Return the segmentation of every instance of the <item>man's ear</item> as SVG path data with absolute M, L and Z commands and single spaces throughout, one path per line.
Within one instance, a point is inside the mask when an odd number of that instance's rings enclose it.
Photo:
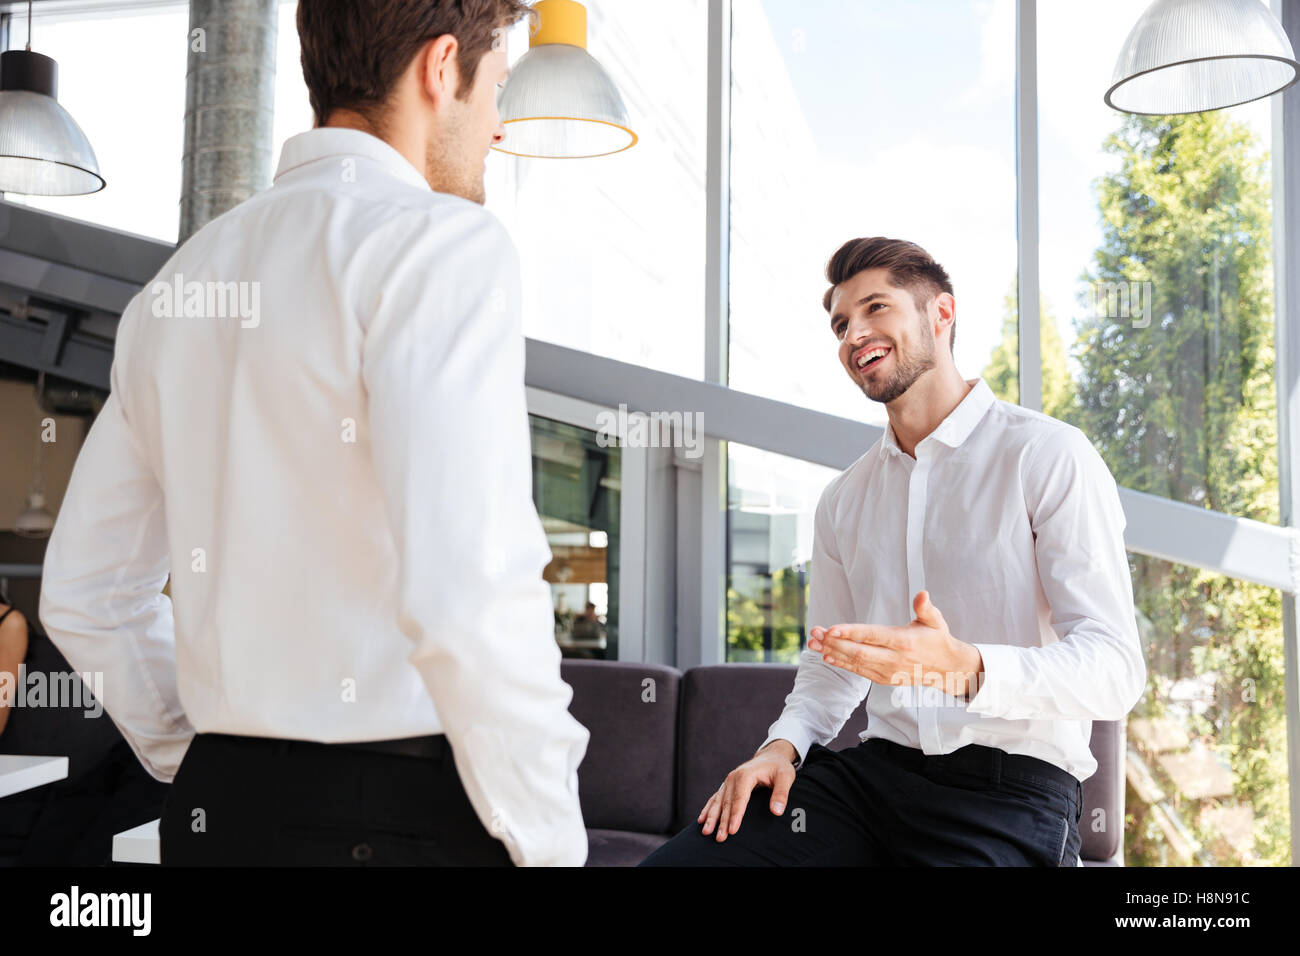
M 936 318 L 941 319 L 947 319 L 951 323 L 955 318 L 955 300 L 953 296 L 945 292 L 940 292 L 933 301 L 936 307 Z
M 419 88 L 431 99 L 435 109 L 440 109 L 444 103 L 454 98 L 460 82 L 457 54 L 458 42 L 452 34 L 445 34 L 427 42 L 414 59 Z

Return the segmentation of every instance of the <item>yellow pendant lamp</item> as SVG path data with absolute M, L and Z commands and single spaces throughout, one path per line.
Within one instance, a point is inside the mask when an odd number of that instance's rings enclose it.
M 492 148 L 513 155 L 536 158 L 588 158 L 619 153 L 636 145 L 637 137 L 629 125 L 626 109 L 618 89 L 603 67 L 586 51 L 587 17 L 585 6 L 575 0 L 539 0 L 533 7 L 538 27 L 530 38 L 529 51 L 515 64 L 497 105 L 506 130 L 505 142 Z

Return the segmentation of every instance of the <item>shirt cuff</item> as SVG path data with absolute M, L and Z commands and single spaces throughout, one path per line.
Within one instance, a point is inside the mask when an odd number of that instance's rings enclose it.
M 978 644 L 973 644 L 980 652 L 983 663 L 983 671 L 977 676 L 978 692 L 967 703 L 968 712 L 990 717 L 1008 717 L 1018 698 L 1023 679 L 1020 657 L 1021 648 L 1003 644 Z
M 813 741 L 813 734 L 803 725 L 798 721 L 788 718 L 779 718 L 769 729 L 769 736 L 758 749 L 759 751 L 774 740 L 781 739 L 789 741 L 796 750 L 797 759 L 794 765 L 796 768 L 801 765 Z

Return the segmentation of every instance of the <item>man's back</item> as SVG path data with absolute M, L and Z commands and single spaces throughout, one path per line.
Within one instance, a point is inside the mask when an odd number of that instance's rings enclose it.
M 449 269 L 482 267 L 483 245 L 489 213 L 461 198 L 416 189 L 373 162 L 328 156 L 278 173 L 274 186 L 211 223 L 184 245 L 123 315 L 117 356 L 125 415 L 160 478 L 166 504 L 182 700 L 197 730 L 335 741 L 407 736 L 438 731 L 437 717 L 415 669 L 405 664 L 411 645 L 396 626 L 397 558 L 374 465 L 362 364 L 365 330 L 405 230 L 440 230 L 447 259 L 431 264 L 430 284 Z M 353 162 L 356 181 L 338 189 L 345 161 Z M 348 139 L 365 134 L 329 130 Z M 321 651 L 307 654 L 304 639 Z M 427 530 L 436 549 L 437 528 Z
M 211 223 L 186 243 L 127 308 L 120 323 L 110 399 L 83 448 L 47 557 L 41 619 L 77 669 L 109 670 L 105 706 L 153 775 L 169 780 L 193 731 L 338 743 L 446 733 L 476 812 L 529 849 L 513 856 L 576 862 L 586 850 L 576 798 L 576 770 L 588 735 L 565 711 L 571 692 L 560 680 L 543 568 L 551 557 L 531 497 L 516 254 L 499 222 L 474 202 L 433 191 L 409 162 L 380 139 L 352 129 L 315 129 L 287 142 L 273 187 Z M 168 669 L 173 605 L 155 592 L 170 567 L 175 613 L 175 676 Z M 108 632 L 124 633 L 134 646 L 133 661 L 109 661 Z M 83 605 L 106 590 L 115 596 L 91 615 Z M 540 784 L 551 799 L 529 799 Z

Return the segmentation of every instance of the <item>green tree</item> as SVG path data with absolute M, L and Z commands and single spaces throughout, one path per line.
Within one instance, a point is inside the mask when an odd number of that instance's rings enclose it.
M 807 575 L 794 566 L 773 570 L 770 574 L 733 574 L 728 577 L 727 602 L 728 660 L 762 660 L 767 662 L 796 663 L 805 640 L 803 625 L 809 595 Z M 765 652 L 765 639 L 770 641 L 770 649 Z
M 1073 390 L 1067 365 L 1066 351 L 1054 318 L 1044 302 L 1040 309 L 1040 346 L 1042 358 L 1042 409 L 1046 415 L 1063 419 L 1073 398 Z M 1000 344 L 993 351 L 982 376 L 997 397 L 1012 403 L 1019 403 L 1019 346 L 1017 294 L 1014 283 L 1004 299 Z
M 1246 127 L 1217 112 L 1169 117 L 1130 116 L 1104 145 L 1119 167 L 1096 183 L 1104 239 L 1082 281 L 1100 304 L 1104 288 L 1134 291 L 1150 305 L 1149 313 L 1120 315 L 1108 305 L 1076 325 L 1074 393 L 1062 416 L 1088 433 L 1121 486 L 1268 523 L 1278 521 L 1277 441 L 1274 372 L 1268 163 Z M 1149 557 L 1131 555 L 1136 604 L 1146 632 L 1149 686 L 1133 717 L 1169 718 L 1191 735 L 1189 753 L 1206 753 L 1232 770 L 1235 793 L 1223 798 L 1189 794 L 1158 747 L 1143 756 L 1164 797 L 1149 806 L 1130 788 L 1129 862 L 1185 862 L 1169 856 L 1171 831 L 1190 835 L 1194 863 L 1290 863 L 1280 594 L 1271 589 Z M 1222 839 L 1225 816 L 1244 813 L 1252 831 L 1246 844 Z

